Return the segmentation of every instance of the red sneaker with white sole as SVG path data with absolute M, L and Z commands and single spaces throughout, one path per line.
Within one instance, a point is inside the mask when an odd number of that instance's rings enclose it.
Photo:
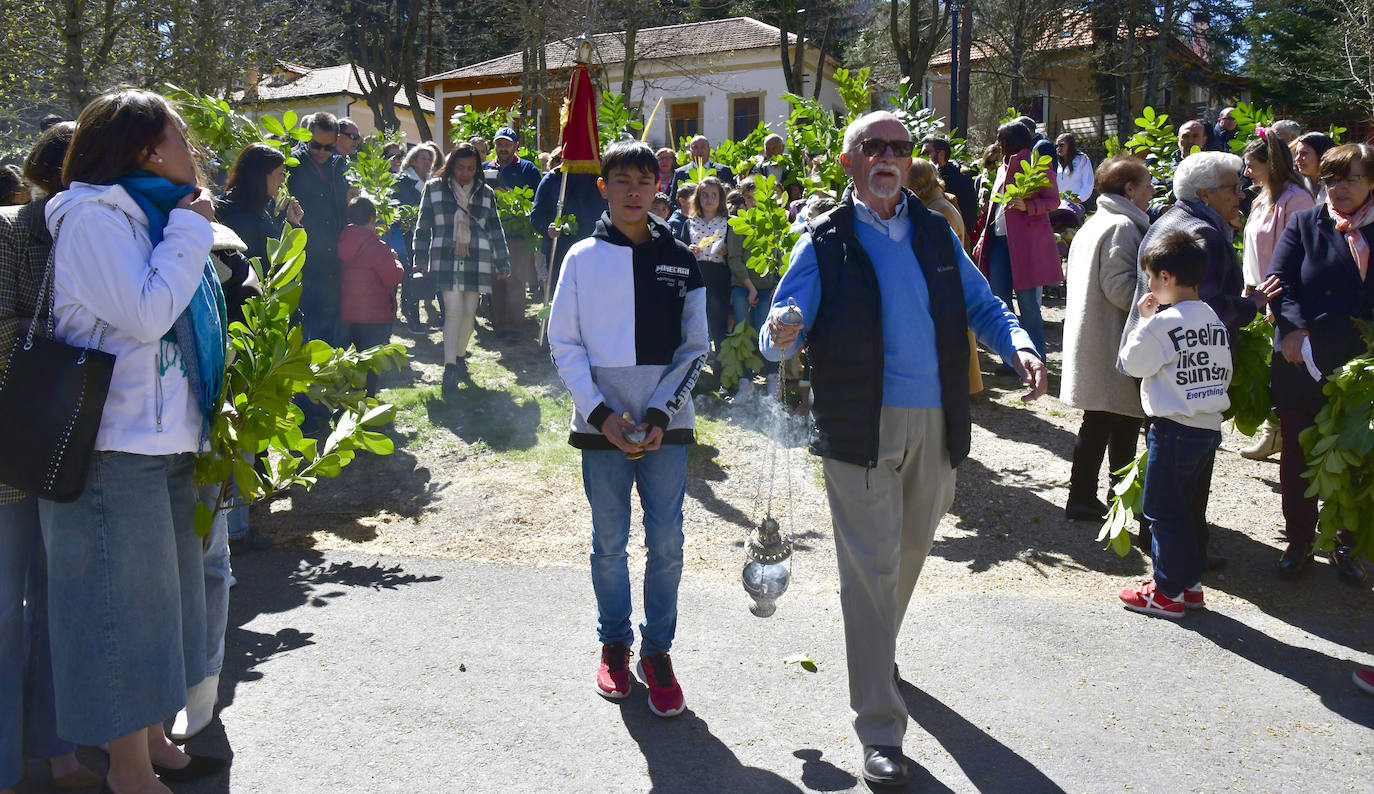
M 668 652 L 662 652 L 645 657 L 643 655 L 637 667 L 638 674 L 649 690 L 648 704 L 651 711 L 659 717 L 671 717 L 679 714 L 685 709 L 685 700 L 682 690 L 675 677 Z
M 1360 688 L 1369 693 L 1374 695 L 1374 668 L 1362 668 L 1356 670 L 1352 676 L 1355 684 Z
M 598 692 L 605 697 L 616 700 L 622 699 L 628 696 L 631 690 L 631 680 L 628 664 L 632 652 L 624 643 L 612 643 L 602 645 L 601 663 L 598 670 L 596 682 Z
M 1153 580 L 1147 580 L 1141 586 L 1122 589 L 1119 593 L 1119 598 L 1127 609 L 1141 613 L 1177 620 L 1185 614 L 1186 608 L 1183 599 L 1174 600 L 1158 591 Z
M 1190 610 L 1205 608 L 1205 600 L 1203 590 L 1200 583 L 1192 587 L 1187 588 L 1183 594 L 1183 601 L 1186 609 Z

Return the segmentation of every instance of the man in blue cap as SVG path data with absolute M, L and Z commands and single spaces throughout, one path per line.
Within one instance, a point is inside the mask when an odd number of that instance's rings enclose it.
M 497 339 L 517 339 L 525 319 L 526 284 L 536 281 L 533 244 L 529 229 L 505 228 L 505 233 L 510 256 L 511 272 L 509 277 L 493 284 L 492 297 L 492 318 Z M 496 132 L 493 143 L 496 158 L 484 164 L 487 180 L 496 191 L 504 191 L 519 187 L 527 187 L 532 191 L 537 188 L 542 175 L 535 164 L 517 156 L 518 135 L 512 127 L 503 127 Z

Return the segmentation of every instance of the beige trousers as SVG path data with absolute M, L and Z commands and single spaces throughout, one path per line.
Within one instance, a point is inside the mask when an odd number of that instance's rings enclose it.
M 441 293 L 445 307 L 445 314 L 443 332 L 444 364 L 454 363 L 458 358 L 465 356 L 474 330 L 480 293 L 476 291 L 446 290 Z
M 948 460 L 943 408 L 915 409 L 885 406 L 881 409 L 878 460 L 873 469 L 824 458 L 823 467 L 836 543 L 847 656 L 851 707 L 855 713 L 854 726 L 862 745 L 901 745 L 909 715 L 893 677 L 897 638 L 908 605 L 940 520 L 952 504 L 955 487 L 955 472 Z

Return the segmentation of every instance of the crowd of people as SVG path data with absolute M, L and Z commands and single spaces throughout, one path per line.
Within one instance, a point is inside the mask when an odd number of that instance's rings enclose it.
M 611 700 L 630 694 L 634 638 L 627 553 L 632 488 L 641 492 L 647 553 L 638 665 L 654 714 L 671 718 L 686 707 L 671 661 L 681 572 L 688 445 L 695 441 L 693 396 L 706 370 L 719 376 L 722 342 L 746 322 L 766 363 L 744 374 L 731 400 L 777 395 L 785 363 L 804 350 L 812 390 L 810 450 L 821 458 L 837 548 L 851 700 L 866 780 L 898 784 L 908 777 L 901 746 L 907 722 L 895 661 L 898 634 L 938 523 L 953 501 L 957 466 L 971 451 L 972 395 L 982 388 L 979 342 L 1038 399 L 1049 387 L 1042 289 L 1066 284 L 1061 401 L 1084 412 L 1073 452 L 1066 517 L 1102 521 L 1101 461 L 1114 473 L 1134 460 L 1143 426 L 1149 451 L 1138 545 L 1153 559 L 1153 578 L 1118 593 L 1125 608 L 1175 620 L 1204 605 L 1203 576 L 1227 564 L 1209 545 L 1207 501 L 1239 329 L 1261 315 L 1274 323 L 1273 418 L 1246 456 L 1278 455 L 1287 544 L 1275 567 L 1282 578 L 1299 577 L 1313 560 L 1318 500 L 1307 495 L 1300 435 L 1322 407 L 1321 380 L 1367 349 L 1352 320 L 1373 320 L 1374 149 L 1277 124 L 1261 129 L 1239 157 L 1224 151 L 1237 128 L 1228 108 L 1215 126 L 1183 123 L 1172 184 L 1160 187 L 1140 157 L 1114 156 L 1095 167 L 1070 133 L 1049 142 L 1026 117 L 1002 125 L 978 175 L 953 162 L 947 138 L 914 139 L 899 118 L 881 110 L 850 122 L 838 158 L 850 182 L 839 197 L 807 193 L 779 162 L 786 142 L 776 135 L 738 177 L 698 135 L 683 167 L 674 150 L 618 141 L 602 152 L 599 174 L 558 172 L 520 157 L 514 128 L 449 147 L 390 145 L 395 200 L 416 210 L 415 226 L 377 229 L 377 208 L 346 176 L 362 137 L 356 123 L 320 112 L 309 117 L 292 166 L 275 145 L 245 147 L 215 190 L 181 116 L 157 93 L 112 91 L 41 134 L 18 177 L 1 168 L 0 267 L 0 357 L 36 322 L 70 345 L 95 336 L 116 359 L 84 490 L 74 502 L 52 502 L 0 485 L 0 733 L 0 794 L 24 776 L 24 759 L 46 759 L 56 786 L 130 794 L 220 772 L 226 761 L 185 754 L 177 745 L 213 720 L 232 580 L 229 548 L 263 547 L 241 504 L 220 512 L 204 542 L 192 530 L 196 504 L 217 498 L 193 481 L 225 372 L 225 329 L 260 290 L 248 259 L 265 256 L 283 221 L 307 232 L 298 322 L 307 338 L 366 348 L 390 340 L 395 327 L 422 333 L 421 310 L 442 329 L 443 397 L 462 389 L 476 322 L 485 300 L 498 344 L 524 337 L 528 303 L 553 293 L 546 334 L 554 363 L 574 400 L 569 443 L 581 451 L 583 484 L 592 514 L 591 570 L 601 654 L 595 685 Z M 731 217 L 756 207 L 760 183 L 776 185 L 801 235 L 783 276 L 757 273 Z M 502 224 L 497 191 L 532 189 L 531 236 Z M 1343 582 L 1367 588 L 1367 572 L 1342 532 L 1330 561 Z M 1030 195 L 1009 196 L 1010 176 L 1042 156 L 1050 159 L 1047 183 Z M 75 745 L 106 747 L 110 769 L 103 779 L 77 762 Z M 328 412 L 305 402 L 308 432 L 327 428 Z M 1063 265 L 1056 227 L 1080 225 Z M 1374 671 L 1358 670 L 1355 683 L 1374 693 Z

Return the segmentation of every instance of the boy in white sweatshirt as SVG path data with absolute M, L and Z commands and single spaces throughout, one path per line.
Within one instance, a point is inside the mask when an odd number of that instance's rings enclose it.
M 637 486 L 643 508 L 646 554 L 639 674 L 648 688 L 648 706 L 657 716 L 674 717 L 686 707 L 669 655 L 676 628 L 678 588 L 683 564 L 683 506 L 688 446 L 694 442 L 694 416 L 691 391 L 708 351 L 704 285 L 694 256 L 649 209 L 656 190 L 657 159 L 651 148 L 640 142 L 617 142 L 602 154 L 600 188 L 609 205 L 591 236 L 572 245 L 563 263 L 549 318 L 548 336 L 554 361 L 575 402 L 569 444 L 581 450 L 583 482 L 592 514 L 592 581 L 598 607 L 598 634 L 602 647 L 596 690 L 606 698 L 621 700 L 631 693 L 629 662 L 634 635 L 631 619 L 631 587 L 627 564 L 631 489 Z
M 1153 579 L 1120 591 L 1119 597 L 1127 609 L 1177 620 L 1189 609 L 1204 606 L 1201 584 L 1202 563 L 1197 537 L 1205 516 L 1196 513 L 1197 494 L 1207 487 L 1215 452 L 1220 445 L 1222 414 L 1230 405 L 1227 392 L 1233 372 L 1227 330 L 1213 310 L 1199 299 L 1198 286 L 1207 269 L 1207 254 L 1202 242 L 1183 232 L 1162 235 L 1141 252 L 1140 263 L 1149 275 L 1150 292 L 1137 304 L 1142 321 L 1124 342 L 1119 357 L 1125 373 L 1142 379 L 1141 396 L 1145 414 L 1151 418 L 1144 489 L 1144 515 L 1152 523 Z

